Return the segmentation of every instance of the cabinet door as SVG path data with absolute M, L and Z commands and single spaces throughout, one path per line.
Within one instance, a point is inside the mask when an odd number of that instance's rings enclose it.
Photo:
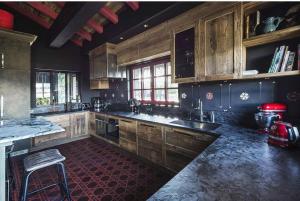
M 94 79 L 105 78 L 107 78 L 107 59 L 106 54 L 102 54 L 98 55 L 95 55 L 93 58 L 93 67 L 94 75 Z
M 88 133 L 92 135 L 95 135 L 96 133 L 96 126 L 95 117 L 95 113 L 93 112 L 89 112 L 89 120 Z
M 189 153 L 185 150 L 173 145 L 166 144 L 166 155 L 165 166 L 169 169 L 176 172 L 180 171 L 182 169 L 189 163 L 193 160 L 194 156 Z
M 161 145 L 154 143 L 148 141 L 141 138 L 138 138 L 138 155 L 151 161 L 154 163 L 161 165 L 163 165 L 163 156 L 162 145 Z
M 119 141 L 120 147 L 128 151 L 135 153 L 137 152 L 136 136 L 137 122 L 132 120 L 124 119 L 119 119 L 119 134 L 120 136 Z
M 196 75 L 195 70 L 195 40 L 196 38 L 195 27 L 186 28 L 188 29 L 173 32 L 173 36 L 172 40 L 171 49 L 172 76 L 174 82 L 180 83 L 185 82 L 194 82 L 195 80 Z
M 214 136 L 203 133 L 187 131 L 188 130 L 176 129 L 166 128 L 166 144 L 173 145 L 175 146 L 183 149 L 190 153 L 191 156 L 194 157 L 197 155 L 213 142 L 216 138 Z
M 143 139 L 152 143 L 158 144 L 162 144 L 163 141 L 162 136 L 162 128 L 163 127 L 152 124 L 140 122 L 138 122 L 137 131 L 137 135 L 138 137 Z
M 18 40 L 14 40 L 3 37 L 0 36 L 0 57 L 1 61 L 0 64 L 0 68 L 8 69 L 13 70 L 30 70 L 30 44 L 23 41 Z
M 107 59 L 107 65 L 108 73 L 108 77 L 115 78 L 120 77 L 121 75 L 120 76 L 118 72 L 117 61 L 117 56 L 114 54 L 108 54 Z
M 215 14 L 206 17 L 200 20 L 200 29 L 202 29 L 200 36 L 200 43 L 203 48 L 203 51 L 200 51 L 200 61 L 201 59 L 200 69 L 203 65 L 205 69 L 202 72 L 202 79 L 204 75 L 206 80 L 218 80 L 231 79 L 237 77 L 240 72 L 242 60 L 242 19 L 241 4 L 238 4 L 229 9 L 226 9 Z
M 72 137 L 77 137 L 81 136 L 86 135 L 88 134 L 87 129 L 86 116 L 86 112 L 82 113 L 76 113 L 71 115 L 71 129 Z

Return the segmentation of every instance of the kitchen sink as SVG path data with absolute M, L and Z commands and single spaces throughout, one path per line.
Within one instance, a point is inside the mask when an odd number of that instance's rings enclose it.
M 205 131 L 212 131 L 216 129 L 221 125 L 216 123 L 202 122 L 193 121 L 183 120 L 176 120 L 169 123 L 174 124 L 175 124 L 183 126 L 188 127 L 195 129 L 197 129 Z

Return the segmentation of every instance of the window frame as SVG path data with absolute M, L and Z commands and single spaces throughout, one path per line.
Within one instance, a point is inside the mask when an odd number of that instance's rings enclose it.
M 134 91 L 140 90 L 138 89 L 134 89 L 134 80 L 141 80 L 141 90 L 140 88 L 141 94 L 141 103 L 144 104 L 166 105 L 179 105 L 179 96 L 178 98 L 178 102 L 174 101 L 169 101 L 168 98 L 168 90 L 171 89 L 177 89 L 178 91 L 178 86 L 176 87 L 169 87 L 168 84 L 168 78 L 169 76 L 172 80 L 172 73 L 168 74 L 167 67 L 167 63 L 170 63 L 170 57 L 169 56 L 161 58 L 145 62 L 132 65 L 130 68 L 130 97 L 133 98 L 134 96 Z M 143 68 L 150 66 L 150 79 L 151 81 L 150 86 L 151 100 L 143 100 L 144 90 L 148 90 L 149 89 L 144 89 L 143 84 L 144 79 L 143 72 Z M 166 100 L 162 101 L 155 100 L 155 90 L 164 90 L 165 94 L 165 99 Z M 155 72 L 154 66 L 160 64 L 164 64 L 164 75 L 156 76 L 154 70 Z M 159 78 L 157 77 L 163 77 L 165 78 L 164 82 L 164 87 L 162 88 L 156 88 L 155 83 L 155 78 Z M 141 77 L 138 79 L 133 78 L 133 71 L 136 69 L 140 69 L 141 73 Z
M 65 104 L 70 100 L 68 88 L 68 78 L 69 74 L 76 74 L 77 79 L 78 83 L 78 96 L 81 97 L 81 77 L 80 72 L 74 71 L 53 70 L 51 70 L 45 69 L 47 70 L 41 69 L 34 69 L 33 73 L 32 84 L 32 96 L 31 102 L 33 107 L 47 107 L 55 105 L 60 105 Z M 45 72 L 50 73 L 50 78 L 49 76 L 50 82 L 50 104 L 46 105 L 37 105 L 36 102 L 36 74 L 40 72 Z M 55 86 L 54 79 L 54 73 L 61 73 L 65 74 L 65 101 L 64 103 L 60 103 L 54 102 L 53 95 L 54 97 L 54 90 Z

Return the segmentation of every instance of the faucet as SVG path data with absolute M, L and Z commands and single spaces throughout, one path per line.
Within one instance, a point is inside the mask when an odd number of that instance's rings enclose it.
M 200 98 L 199 100 L 198 98 L 198 107 L 194 109 L 201 111 L 199 112 L 200 120 L 202 123 L 204 120 L 204 118 L 208 118 L 210 122 L 215 123 L 215 115 L 214 111 L 211 111 L 207 114 L 209 115 L 205 115 L 203 111 L 203 103 Z

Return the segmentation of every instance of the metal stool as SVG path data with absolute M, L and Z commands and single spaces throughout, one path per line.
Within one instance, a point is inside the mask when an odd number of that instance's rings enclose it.
M 24 173 L 21 186 L 19 200 L 22 201 L 26 201 L 28 196 L 29 196 L 40 191 L 45 190 L 58 184 L 60 188 L 61 194 L 64 201 L 66 197 L 68 201 L 71 201 L 71 198 L 70 193 L 68 187 L 66 175 L 64 166 L 63 162 L 65 159 L 65 157 L 61 155 L 58 149 L 51 149 L 43 151 L 27 156 L 24 160 Z M 55 183 L 30 192 L 28 192 L 28 184 L 30 175 L 35 171 L 44 168 L 48 167 L 54 165 L 58 166 L 57 167 L 58 179 L 58 183 Z

